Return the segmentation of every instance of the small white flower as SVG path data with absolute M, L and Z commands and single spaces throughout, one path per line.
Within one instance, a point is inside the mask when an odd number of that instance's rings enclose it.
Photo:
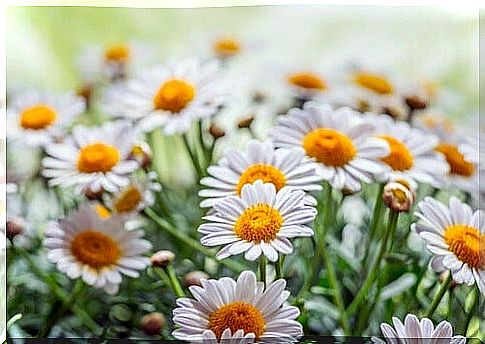
M 276 147 L 289 148 L 303 148 L 310 160 L 316 162 L 317 172 L 335 188 L 340 189 L 346 188 L 352 191 L 360 190 L 362 182 L 371 183 L 374 175 L 386 171 L 386 166 L 378 159 L 389 154 L 389 148 L 387 144 L 372 136 L 375 132 L 372 124 L 366 121 L 357 113 L 347 108 L 340 108 L 334 111 L 329 105 L 320 105 L 310 102 L 306 102 L 303 109 L 293 109 L 289 111 L 288 115 L 279 117 L 277 125 L 271 130 L 270 134 L 274 141 Z
M 101 188 L 111 192 L 115 192 L 129 183 L 128 174 L 138 168 L 138 163 L 128 158 L 136 138 L 132 127 L 126 123 L 116 122 L 106 124 L 100 127 L 94 127 L 76 126 L 73 130 L 72 136 L 67 139 L 62 143 L 52 143 L 46 147 L 46 153 L 51 156 L 43 159 L 42 164 L 44 169 L 42 173 L 45 177 L 50 178 L 49 184 L 53 186 L 59 185 L 65 187 L 76 186 L 76 191 L 80 192 L 88 186 L 92 191 L 99 191 Z
M 122 217 L 114 216 L 104 219 L 99 216 L 95 208 L 90 206 L 84 206 L 66 218 L 50 224 L 45 233 L 44 246 L 48 249 L 47 257 L 49 261 L 56 264 L 58 269 L 73 279 L 81 277 L 86 284 L 99 288 L 103 288 L 108 293 L 113 294 L 117 292 L 122 279 L 122 274 L 135 278 L 140 276 L 138 270 L 143 270 L 150 262 L 149 258 L 141 256 L 151 249 L 151 244 L 146 240 L 142 239 L 144 232 L 140 230 L 128 231 L 124 228 Z
M 303 150 L 274 149 L 273 143 L 269 140 L 262 142 L 253 139 L 248 145 L 246 151 L 242 153 L 235 149 L 229 149 L 216 166 L 209 166 L 208 173 L 212 176 L 201 179 L 200 183 L 210 188 L 199 191 L 199 196 L 208 198 L 201 202 L 201 207 L 211 207 L 225 197 L 229 196 L 240 195 L 244 185 L 251 184 L 259 179 L 266 183 L 273 183 L 277 191 L 286 186 L 293 190 L 312 191 L 321 190 L 320 178 L 316 173 L 314 164 L 305 159 L 305 154 Z
M 427 318 L 422 318 L 421 321 L 413 314 L 407 314 L 403 323 L 398 317 L 393 317 L 393 326 L 383 322 L 380 326 L 382 334 L 385 340 L 376 337 L 372 337 L 372 342 L 379 344 L 393 344 L 397 343 L 408 344 L 419 342 L 429 343 L 452 344 L 466 344 L 466 338 L 459 335 L 453 335 L 453 330 L 452 326 L 449 322 L 445 321 L 440 322 L 435 329 L 433 322 Z
M 7 109 L 7 138 L 31 146 L 44 146 L 64 136 L 66 129 L 72 122 L 75 117 L 84 112 L 85 108 L 85 103 L 83 99 L 73 94 L 57 94 L 43 93 L 35 91 L 28 91 L 13 98 L 9 103 Z
M 443 156 L 435 151 L 438 141 L 438 137 L 425 133 L 418 129 L 411 128 L 408 123 L 395 121 L 387 115 L 382 115 L 367 119 L 376 124 L 377 128 L 376 137 L 388 143 L 390 147 L 390 154 L 381 159 L 389 166 L 389 169 L 379 177 L 385 182 L 391 180 L 404 178 L 438 187 L 443 176 L 449 171 L 449 167 Z
M 214 213 L 203 218 L 210 221 L 199 226 L 198 231 L 203 234 L 200 242 L 206 246 L 226 246 L 217 253 L 217 259 L 222 259 L 245 252 L 245 259 L 252 261 L 256 260 L 262 254 L 274 263 L 277 259 L 279 254 L 289 254 L 294 250 L 289 238 L 313 236 L 313 230 L 305 225 L 313 221 L 317 213 L 314 207 L 305 205 L 305 193 L 301 191 L 293 191 L 286 186 L 277 192 L 275 186 L 269 182 L 265 184 L 259 179 L 253 184 L 246 184 L 242 189 L 240 197 L 236 196 L 229 196 L 214 204 Z
M 476 283 L 482 294 L 485 294 L 485 220 L 483 211 L 479 210 L 473 212 L 469 205 L 463 203 L 455 197 L 450 198 L 448 207 L 428 196 L 418 204 L 419 212 L 414 213 L 422 222 L 413 224 L 412 228 L 426 241 L 428 250 L 435 255 L 431 265 L 434 270 L 438 272 L 450 270 L 453 278 L 458 283 L 465 283 L 469 285 Z
M 146 70 L 136 78 L 125 83 L 113 86 L 109 89 L 103 102 L 104 111 L 108 114 L 130 120 L 135 122 L 140 130 L 146 132 L 162 127 L 167 135 L 187 132 L 195 120 L 213 115 L 222 106 L 225 95 L 224 85 L 220 77 L 219 65 L 217 61 L 203 62 L 196 60 L 184 60 Z
M 300 313 L 297 307 L 283 305 L 291 293 L 285 290 L 286 281 L 282 279 L 276 281 L 265 288 L 264 283 L 258 282 L 253 272 L 249 271 L 243 271 L 236 281 L 228 277 L 224 277 L 218 280 L 201 280 L 201 287 L 192 285 L 189 289 L 195 299 L 183 298 L 177 300 L 177 307 L 173 312 L 173 322 L 180 327 L 173 332 L 173 336 L 177 339 L 192 342 L 217 343 L 232 343 L 237 344 L 259 342 L 283 342 L 288 343 L 294 341 L 302 335 L 302 326 L 295 320 Z

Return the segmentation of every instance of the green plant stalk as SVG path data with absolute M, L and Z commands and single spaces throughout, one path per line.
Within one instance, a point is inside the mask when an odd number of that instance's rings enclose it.
M 368 264 L 370 249 L 374 241 L 377 231 L 378 226 L 379 228 L 379 221 L 381 218 L 383 210 L 383 200 L 382 195 L 384 188 L 385 184 L 380 182 L 374 205 L 371 221 L 369 228 L 369 233 L 368 240 L 366 244 L 364 257 L 363 260 L 364 267 Z
M 200 244 L 199 242 L 176 228 L 170 223 L 157 215 L 151 208 L 147 208 L 143 211 L 146 215 L 172 236 L 185 244 L 195 250 L 207 256 L 215 259 L 216 253 L 212 250 L 208 249 Z M 238 273 L 239 273 L 246 269 L 246 267 L 238 262 L 229 259 L 225 259 L 220 261 L 220 265 L 221 264 Z
M 212 161 L 212 157 L 211 146 L 207 147 L 207 146 L 204 141 L 203 134 L 202 124 L 202 120 L 199 119 L 198 123 L 197 124 L 197 136 L 198 144 L 200 148 L 202 151 L 203 155 L 200 160 L 204 160 L 203 163 L 200 163 L 200 166 L 202 166 L 202 170 L 204 174 L 205 175 L 206 175 L 206 171 Z
M 390 236 L 390 234 L 395 232 L 395 228 L 397 224 L 399 213 L 393 211 L 389 211 L 388 226 L 385 233 L 375 260 L 370 268 L 369 273 L 362 286 L 352 302 L 347 309 L 346 313 L 349 315 L 354 314 L 363 302 L 373 283 L 386 249 L 388 240 Z
M 12 244 L 11 249 L 24 258 L 31 269 L 35 274 L 47 284 L 51 291 L 63 304 L 67 304 L 69 301 L 69 296 L 57 283 L 54 279 L 37 266 L 30 255 L 22 249 L 17 247 Z M 102 329 L 83 309 L 73 303 L 69 308 L 93 334 L 101 333 Z
M 467 315 L 463 323 L 461 332 L 465 337 L 467 334 L 469 325 L 474 315 L 477 315 L 477 310 L 479 303 L 479 293 L 476 287 L 475 287 L 473 291 L 473 296 L 472 303 L 470 309 L 467 313 Z
M 280 256 L 278 258 L 277 262 L 275 263 L 276 279 L 280 279 L 283 278 L 283 259 L 280 254 Z
M 442 284 L 437 292 L 425 314 L 425 317 L 432 319 L 431 318 L 440 303 L 446 292 L 448 290 L 452 280 L 451 274 L 449 271 L 446 279 Z
M 259 261 L 259 267 L 260 277 L 260 281 L 261 281 L 266 285 L 267 278 L 265 277 L 267 276 L 266 269 L 266 256 L 265 258 L 264 254 L 261 254 Z
M 196 172 L 199 179 L 204 175 L 203 170 L 199 163 L 199 162 L 196 156 L 192 150 L 188 141 L 188 139 L 187 134 L 182 134 L 183 141 L 186 149 L 192 162 L 192 164 Z

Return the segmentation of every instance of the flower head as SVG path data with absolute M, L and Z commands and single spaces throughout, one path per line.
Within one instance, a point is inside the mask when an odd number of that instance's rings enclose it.
M 218 280 L 201 280 L 202 287 L 193 286 L 189 288 L 195 300 L 186 298 L 177 299 L 177 307 L 173 312 L 173 321 L 180 327 L 173 332 L 175 339 L 197 342 L 217 343 L 222 342 L 246 343 L 271 341 L 292 342 L 302 335 L 302 326 L 295 320 L 300 313 L 297 307 L 283 305 L 289 296 L 289 292 L 285 291 L 286 283 L 283 279 L 277 280 L 265 288 L 263 282 L 257 282 L 256 277 L 252 271 L 243 271 L 235 282 L 232 278 L 224 277 Z
M 251 261 L 256 260 L 262 253 L 272 262 L 277 261 L 279 253 L 288 254 L 294 249 L 288 238 L 312 236 L 314 230 L 304 225 L 313 221 L 316 215 L 316 211 L 313 207 L 306 205 L 304 201 L 305 193 L 301 191 L 293 191 L 286 186 L 277 192 L 275 185 L 271 183 L 264 184 L 260 179 L 253 184 L 247 184 L 242 187 L 240 196 L 229 196 L 214 204 L 212 214 L 203 218 L 209 222 L 199 225 L 198 231 L 203 234 L 200 242 L 206 246 L 226 246 L 217 253 L 217 259 L 222 259 L 245 252 L 245 258 Z

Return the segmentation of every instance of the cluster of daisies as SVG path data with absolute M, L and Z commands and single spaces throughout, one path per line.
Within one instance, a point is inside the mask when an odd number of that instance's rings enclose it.
M 286 255 L 293 255 L 299 238 L 310 238 L 316 245 L 325 247 L 329 223 L 320 221 L 333 201 L 332 195 L 360 195 L 369 184 L 382 184 L 375 207 L 382 198 L 391 213 L 410 212 L 419 189 L 425 186 L 434 191 L 455 190 L 466 202 L 452 196 L 447 205 L 430 196 L 419 200 L 411 230 L 420 236 L 433 257 L 431 267 L 437 272 L 447 271 L 456 284 L 476 285 L 481 294 L 485 294 L 485 224 L 482 211 L 471 209 L 478 204 L 480 168 L 477 139 L 458 133 L 445 118 L 427 111 L 431 103 L 438 101 L 436 86 L 426 83 L 411 87 L 398 84 L 381 72 L 358 67 L 346 71 L 346 78 L 333 82 L 312 71 L 296 71 L 279 77 L 292 103 L 274 117 L 274 123 L 262 139 L 251 130 L 257 114 L 238 123 L 240 129 L 248 129 L 252 137 L 242 149 L 233 144 L 218 155 L 216 150 L 226 133 L 220 126 L 225 120 L 224 111 L 231 107 L 231 95 L 238 90 L 224 76 L 246 48 L 235 38 L 221 38 L 214 42 L 213 51 L 204 58 L 173 60 L 161 65 L 145 45 L 120 43 L 87 51 L 81 62 L 85 83 L 77 92 L 64 94 L 32 91 L 15 94 L 8 98 L 7 133 L 10 147 L 27 146 L 41 151 L 41 168 L 37 175 L 60 194 L 68 192 L 76 195 L 76 206 L 50 222 L 41 233 L 48 260 L 69 277 L 112 294 L 118 293 L 124 276 L 136 278 L 151 264 L 149 253 L 156 248 L 144 237 L 145 211 L 158 202 L 164 182 L 152 169 L 150 139 L 154 132 L 166 136 L 169 143 L 173 137 L 182 137 L 198 180 L 196 195 L 205 214 L 191 237 L 199 237 L 201 247 L 217 248 L 214 258 L 219 261 L 243 258 L 248 262 L 260 260 L 259 278 L 249 269 L 241 272 L 236 278 L 204 279 L 189 288 L 192 298 L 179 297 L 173 312 L 174 338 L 194 342 L 230 342 L 241 343 L 296 340 L 305 333 L 297 320 L 303 310 L 295 306 L 281 271 L 273 281 L 265 275 L 267 264 L 280 270 Z M 464 342 L 464 337 L 454 336 L 451 324 L 444 320 L 435 327 L 430 319 L 408 314 L 403 322 L 393 317 L 393 326 L 383 323 L 381 328 L 384 339 L 394 343 L 397 337 L 451 339 L 453 343 Z M 9 238 L 19 233 L 21 212 L 10 209 L 7 227 Z M 10 181 L 14 197 L 24 180 L 10 170 Z M 263 94 L 253 94 L 252 104 L 268 102 Z M 348 320 L 341 314 L 342 328 Z

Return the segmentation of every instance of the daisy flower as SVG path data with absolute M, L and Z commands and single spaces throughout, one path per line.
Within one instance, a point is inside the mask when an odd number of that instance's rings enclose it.
M 295 320 L 300 314 L 298 308 L 284 304 L 291 293 L 285 290 L 286 281 L 282 279 L 277 280 L 265 288 L 264 283 L 258 282 L 254 273 L 250 271 L 243 271 L 236 281 L 227 277 L 216 280 L 201 279 L 201 286 L 192 286 L 188 288 L 195 299 L 181 298 L 177 300 L 177 307 L 173 312 L 173 322 L 180 327 L 173 332 L 173 336 L 177 339 L 192 342 L 217 343 L 245 343 L 278 341 L 288 343 L 294 341 L 303 334 L 301 325 Z
M 82 98 L 70 93 L 60 94 L 43 93 L 35 91 L 29 91 L 16 96 L 8 103 L 7 112 L 7 138 L 13 140 L 32 146 L 43 146 L 60 138 L 64 135 L 66 127 L 72 122 L 74 118 L 84 112 L 85 108 L 85 103 Z
M 211 48 L 212 48 L 212 52 L 214 56 L 221 59 L 225 59 L 234 57 L 242 53 L 245 49 L 244 43 L 239 39 L 235 37 L 227 36 L 219 36 L 213 40 Z
M 385 181 L 395 179 L 408 178 L 418 182 L 429 184 L 436 187 L 439 186 L 442 176 L 449 172 L 449 167 L 443 156 L 437 153 L 435 149 L 439 141 L 438 137 L 433 135 L 427 134 L 420 130 L 411 128 L 408 123 L 395 121 L 391 118 L 385 115 L 382 115 L 368 119 L 377 125 L 377 138 L 382 140 L 388 143 L 390 147 L 390 154 L 380 159 L 389 166 L 388 170 L 379 177 Z
M 225 92 L 223 83 L 220 77 L 219 64 L 216 60 L 204 63 L 196 60 L 184 60 L 153 68 L 142 73 L 138 77 L 123 84 L 113 86 L 109 89 L 103 102 L 105 112 L 111 115 L 136 122 L 138 127 L 141 131 L 148 132 L 160 127 L 164 127 L 164 132 L 168 135 L 187 132 L 190 128 L 194 120 L 211 116 L 222 106 Z
M 382 334 L 385 340 L 376 337 L 372 337 L 372 342 L 379 344 L 385 344 L 386 342 L 390 344 L 399 343 L 407 344 L 407 343 L 426 342 L 430 341 L 430 342 L 454 344 L 466 344 L 466 338 L 459 335 L 453 335 L 453 330 L 452 326 L 449 322 L 445 321 L 440 322 L 435 329 L 433 322 L 427 318 L 423 318 L 420 320 L 413 314 L 407 314 L 403 323 L 399 318 L 393 317 L 392 319 L 394 327 L 386 323 L 382 323 L 380 326 Z
M 314 98 L 321 95 L 328 90 L 328 84 L 326 80 L 320 74 L 310 71 L 306 70 L 296 71 L 297 72 L 288 73 L 286 76 L 286 81 L 287 85 L 291 88 L 294 94 L 297 98 L 306 100 Z
M 209 166 L 208 173 L 212 176 L 201 179 L 200 183 L 210 188 L 199 191 L 199 196 L 208 198 L 201 202 L 201 207 L 211 207 L 225 197 L 229 196 L 240 195 L 244 185 L 251 184 L 259 179 L 266 183 L 274 184 L 277 192 L 286 186 L 292 189 L 307 191 L 322 190 L 318 182 L 322 179 L 316 174 L 314 164 L 308 161 L 304 161 L 305 155 L 303 150 L 275 149 L 273 143 L 269 140 L 264 141 L 252 140 L 243 154 L 235 149 L 229 149 L 216 166 Z
M 86 48 L 84 52 L 82 53 L 78 62 L 78 67 L 82 76 L 85 81 L 91 82 L 99 80 L 106 80 L 111 82 L 125 79 L 131 76 L 145 66 L 151 65 L 156 62 L 156 55 L 152 46 L 138 42 L 114 42 L 104 45 L 92 45 Z
M 136 138 L 132 127 L 128 123 L 116 122 L 106 124 L 100 127 L 93 127 L 77 126 L 73 129 L 72 137 L 62 143 L 52 143 L 46 147 L 46 153 L 51 156 L 43 159 L 42 164 L 44 169 L 42 173 L 45 177 L 50 178 L 49 184 L 53 186 L 59 185 L 65 187 L 76 186 L 78 193 L 87 188 L 95 192 L 103 189 L 107 191 L 114 192 L 129 184 L 128 174 L 138 168 L 138 163 L 128 158 Z
M 419 112 L 414 115 L 412 124 L 416 127 L 426 132 L 430 132 L 432 134 L 438 136 L 442 140 L 446 140 L 450 135 L 454 134 L 455 129 L 453 123 L 449 119 L 442 115 L 438 113 L 432 113 L 428 111 L 423 112 Z
M 131 176 L 129 184 L 112 195 L 105 197 L 105 202 L 110 210 L 111 209 L 118 214 L 123 214 L 123 215 L 136 213 L 154 204 L 155 200 L 154 193 L 161 191 L 161 185 L 155 181 L 156 177 L 155 172 L 151 172 L 144 176 Z
M 251 261 L 256 260 L 262 254 L 274 263 L 278 258 L 279 253 L 290 254 L 293 248 L 289 238 L 310 236 L 314 234 L 313 230 L 305 225 L 313 221 L 317 212 L 312 206 L 305 205 L 305 193 L 301 191 L 293 191 L 286 186 L 277 192 L 274 184 L 258 180 L 253 184 L 246 184 L 242 188 L 240 197 L 236 196 L 229 196 L 214 204 L 214 213 L 203 218 L 209 222 L 199 225 L 198 232 L 202 233 L 201 243 L 206 246 L 215 246 L 226 245 L 217 254 L 216 259 L 222 259 L 245 252 L 244 258 Z
M 302 109 L 293 109 L 289 111 L 288 115 L 279 117 L 277 125 L 271 130 L 270 134 L 274 141 L 276 147 L 289 148 L 303 148 L 308 158 L 316 163 L 317 171 L 322 178 L 328 181 L 336 189 L 347 189 L 353 191 L 360 190 L 362 182 L 369 183 L 373 181 L 373 175 L 384 172 L 387 167 L 378 159 L 389 154 L 389 148 L 386 143 L 373 137 L 374 127 L 370 122 L 364 121 L 358 113 L 346 108 L 340 108 L 334 111 L 330 106 L 307 102 Z
M 144 232 L 140 230 L 132 231 L 125 230 L 122 217 L 112 216 L 105 219 L 99 217 L 95 208 L 90 206 L 84 206 L 64 219 L 51 223 L 45 233 L 44 246 L 48 249 L 47 257 L 49 261 L 57 265 L 58 269 L 73 279 L 81 277 L 86 284 L 99 288 L 103 288 L 108 294 L 114 294 L 118 291 L 119 285 L 122 281 L 122 274 L 131 277 L 139 277 L 139 270 L 143 270 L 149 264 L 150 260 L 142 255 L 151 249 L 151 244 L 146 240 L 142 239 Z
M 465 283 L 469 285 L 476 283 L 482 294 L 485 294 L 485 225 L 483 211 L 479 210 L 473 212 L 469 205 L 463 203 L 455 197 L 450 198 L 448 207 L 432 198 L 428 197 L 418 204 L 419 212 L 414 213 L 422 221 L 411 226 L 427 243 L 427 249 L 435 255 L 431 265 L 435 271 L 440 272 L 450 269 L 453 279 L 458 283 Z

